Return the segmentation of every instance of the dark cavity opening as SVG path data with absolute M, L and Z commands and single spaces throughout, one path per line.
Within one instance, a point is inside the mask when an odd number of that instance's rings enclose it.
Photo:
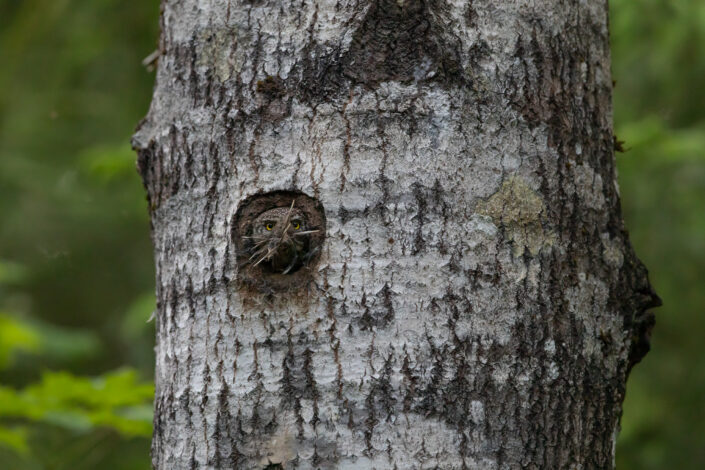
M 237 250 L 238 278 L 241 284 L 263 292 L 270 292 L 294 289 L 305 285 L 310 278 L 312 271 L 311 267 L 317 264 L 324 239 L 326 226 L 324 211 L 320 202 L 300 192 L 294 191 L 276 191 L 251 196 L 241 202 L 232 222 L 232 237 Z

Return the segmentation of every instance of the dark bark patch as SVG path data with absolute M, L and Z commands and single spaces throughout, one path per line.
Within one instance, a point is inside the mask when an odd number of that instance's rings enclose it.
M 264 467 L 263 466 L 263 470 L 277 470 L 285 468 L 279 463 L 270 463 Z
M 643 359 L 650 349 L 650 340 L 652 331 L 655 325 L 655 315 L 649 310 L 662 305 L 662 300 L 653 289 L 648 279 L 648 271 L 636 256 L 632 248 L 628 245 L 625 264 L 622 268 L 618 289 L 614 289 L 614 298 L 610 299 L 610 304 L 620 306 L 625 319 L 625 326 L 631 333 L 630 349 L 627 367 L 627 374 L 638 363 Z M 631 296 L 620 296 L 619 292 L 634 292 Z
M 425 244 L 423 236 L 423 230 L 426 219 L 427 203 L 426 195 L 424 193 L 422 185 L 416 182 L 413 186 L 413 192 L 417 205 L 417 213 L 415 216 L 417 228 L 412 253 L 415 255 L 423 251 Z
M 395 414 L 396 399 L 394 396 L 394 390 L 391 384 L 391 377 L 393 370 L 394 359 L 391 353 L 387 358 L 379 377 L 373 378 L 370 390 L 365 400 L 365 409 L 367 413 L 363 429 L 368 452 L 373 454 L 372 439 L 375 426 L 382 421 L 389 421 Z
M 141 178 L 146 191 L 149 212 L 151 213 L 158 207 L 157 192 L 159 185 L 158 177 L 160 176 L 157 171 L 158 157 L 156 154 L 156 144 L 154 140 L 150 140 L 148 144 L 143 145 L 135 138 L 132 142 L 132 147 L 137 153 L 137 160 L 136 164 L 137 170 Z
M 428 15 L 426 2 L 418 0 L 399 2 L 392 0 L 380 0 L 371 6 L 363 23 L 354 36 L 351 46 L 343 61 L 344 75 L 355 82 L 373 85 L 386 81 L 395 81 L 406 82 L 425 78 L 438 68 L 438 57 L 442 56 L 432 34 Z
M 469 0 L 465 13 L 465 22 L 467 27 L 472 28 L 477 27 L 477 22 L 478 16 L 476 11 L 474 8 L 472 0 Z
M 613 135 L 613 148 L 615 152 L 623 153 L 627 152 L 624 146 L 625 142 L 621 140 L 618 139 L 616 135 Z
M 363 314 L 360 318 L 359 322 L 361 330 L 370 330 L 380 328 L 384 328 L 390 324 L 394 318 L 393 299 L 394 294 L 391 289 L 388 283 L 376 294 L 372 300 L 368 300 L 365 293 L 361 300 L 361 306 L 363 310 Z
M 266 78 L 257 82 L 257 92 L 265 96 L 270 99 L 281 98 L 285 94 L 285 90 L 283 82 L 279 77 L 267 76 Z
M 256 90 L 259 95 L 259 101 L 261 112 L 260 114 L 263 120 L 275 123 L 281 120 L 290 114 L 290 100 L 287 100 L 287 91 L 285 83 L 281 78 L 273 76 L 267 76 L 266 78 L 257 82 L 256 86 Z
M 349 96 L 349 89 L 358 85 L 373 89 L 381 83 L 391 81 L 407 84 L 434 82 L 446 87 L 452 84 L 465 84 L 466 80 L 457 47 L 444 40 L 441 28 L 432 21 L 432 10 L 439 8 L 440 2 L 424 0 L 379 0 L 372 2 L 364 18 L 355 31 L 350 45 L 347 50 L 338 49 L 332 50 L 311 45 L 305 57 L 297 67 L 298 73 L 291 86 L 301 91 L 296 93 L 312 102 L 328 101 Z

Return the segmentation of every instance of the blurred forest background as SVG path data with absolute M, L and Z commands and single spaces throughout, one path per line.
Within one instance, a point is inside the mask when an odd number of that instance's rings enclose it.
M 145 198 L 129 144 L 131 133 L 148 108 L 154 77 L 140 62 L 157 47 L 159 1 L 124 2 L 116 0 L 0 0 L 0 469 L 17 470 L 149 469 L 154 325 L 148 321 L 155 306 L 153 291 L 153 262 Z M 617 453 L 617 469 L 705 469 L 705 353 L 701 336 L 705 327 L 705 70 L 705 2 L 701 0 L 614 0 L 610 1 L 616 134 L 628 151 L 617 155 L 624 213 L 636 251 L 650 269 L 652 281 L 665 304 L 658 313 L 652 351 L 630 377 Z

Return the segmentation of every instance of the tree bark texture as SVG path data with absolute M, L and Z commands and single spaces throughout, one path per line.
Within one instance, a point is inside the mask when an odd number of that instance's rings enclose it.
M 611 469 L 628 369 L 645 353 L 650 320 L 645 310 L 657 303 L 642 265 L 633 254 L 621 219 L 613 149 L 610 64 L 606 1 L 516 0 L 163 0 L 159 68 L 152 106 L 133 139 L 148 196 L 157 271 L 156 394 L 152 465 L 158 469 L 491 469 Z M 239 206 L 247 197 L 273 191 L 298 191 L 318 200 L 326 212 L 325 240 L 306 286 L 270 293 L 242 289 L 232 224 Z

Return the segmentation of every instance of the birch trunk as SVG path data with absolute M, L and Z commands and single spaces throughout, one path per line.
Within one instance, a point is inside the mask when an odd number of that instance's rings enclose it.
M 160 56 L 152 106 L 133 139 L 148 196 L 157 269 L 156 394 L 152 465 L 158 469 L 491 469 L 611 469 L 628 369 L 645 353 L 651 321 L 645 310 L 658 302 L 630 245 L 621 219 L 613 149 L 610 64 L 606 1 L 503 0 L 162 0 Z M 325 237 L 306 286 L 269 293 L 242 288 L 232 220 L 247 197 L 273 191 L 299 191 L 317 200 L 325 210 Z

